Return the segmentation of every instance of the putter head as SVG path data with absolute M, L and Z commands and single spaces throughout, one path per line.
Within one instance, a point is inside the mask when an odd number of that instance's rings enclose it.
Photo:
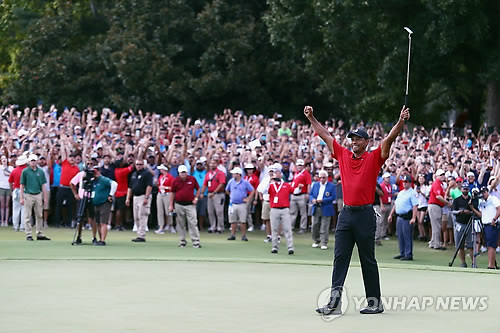
M 410 38 L 412 33 L 413 35 L 413 32 L 410 28 L 406 27 L 404 27 L 404 31 L 405 29 L 409 34 L 409 36 Z

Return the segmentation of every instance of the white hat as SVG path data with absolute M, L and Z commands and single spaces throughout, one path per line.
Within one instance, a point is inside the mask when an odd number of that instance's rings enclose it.
M 273 164 L 271 167 L 276 171 L 282 172 L 280 171 L 282 171 L 282 167 L 281 164 L 277 163 Z
M 469 171 L 467 174 L 467 177 L 475 177 L 475 174 L 474 173 Z
M 255 169 L 255 166 L 251 163 L 245 163 L 244 168 L 245 169 Z
M 167 172 L 168 168 L 164 165 L 162 164 L 156 168 L 159 170 L 166 170 Z
M 325 176 L 323 177 L 328 177 L 328 172 L 325 170 L 320 170 L 318 176 L 319 174 L 319 177 Z
M 201 125 L 202 124 L 200 120 L 197 120 L 193 123 L 196 125 Z
M 435 176 L 440 176 L 445 174 L 445 171 L 442 169 L 438 169 L 435 174 L 437 175 Z
M 304 166 L 304 164 L 305 164 L 303 159 L 298 159 L 295 164 L 299 166 Z
M 391 174 L 389 172 L 385 172 L 382 176 L 382 178 L 392 177 L 391 176 Z
M 30 154 L 28 160 L 31 161 L 36 161 L 38 160 L 38 156 L 35 154 Z
M 188 172 L 187 167 L 184 165 L 180 165 L 178 168 L 178 173 L 187 172 Z
M 236 167 L 229 172 L 232 174 L 239 174 L 241 175 L 242 173 L 242 169 L 240 167 Z
M 205 163 L 207 160 L 207 158 L 205 157 L 200 157 L 198 161 L 201 163 Z
M 25 154 L 21 155 L 16 161 L 16 165 L 19 166 L 24 165 L 28 163 L 28 160 Z
M 323 166 L 326 168 L 333 168 L 333 163 L 329 162 L 328 162 Z

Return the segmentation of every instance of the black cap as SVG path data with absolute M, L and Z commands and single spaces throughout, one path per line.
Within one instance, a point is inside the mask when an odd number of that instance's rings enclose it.
M 463 182 L 461 187 L 464 189 L 468 189 L 467 190 L 469 189 L 469 184 L 467 182 Z
M 489 192 L 489 190 L 487 186 L 483 186 L 480 190 L 480 192 Z
M 369 136 L 365 129 L 362 127 L 360 127 L 353 131 L 349 132 L 350 133 L 346 136 L 349 138 L 352 138 L 352 136 L 357 136 L 368 140 L 369 138 Z

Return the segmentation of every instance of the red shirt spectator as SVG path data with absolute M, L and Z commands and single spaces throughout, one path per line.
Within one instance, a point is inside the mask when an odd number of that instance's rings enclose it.
M 259 184 L 259 179 L 254 170 L 254 172 L 253 174 L 249 176 L 245 176 L 244 179 L 248 181 L 252 186 L 255 190 L 258 186 Z M 248 192 L 249 195 L 252 192 Z
M 226 178 L 223 172 L 218 169 L 214 169 L 216 170 L 212 170 L 208 171 L 206 175 L 204 180 L 203 185 L 207 187 L 209 193 L 215 192 L 215 191 L 220 184 L 225 184 L 226 182 Z M 219 193 L 223 193 L 224 191 L 224 187 L 222 187 L 222 188 L 219 192 Z
M 62 162 L 61 169 L 62 167 L 60 181 L 60 186 L 65 186 L 69 187 L 70 182 L 73 177 L 80 171 L 77 165 L 71 165 L 67 159 Z
M 384 180 L 380 185 L 382 189 L 383 193 L 382 197 L 381 195 L 381 200 L 383 204 L 391 204 L 392 200 L 392 185 L 389 183 L 388 185 Z
M 21 188 L 20 187 L 20 183 L 21 175 L 23 171 L 27 166 L 26 164 L 24 165 L 18 166 L 15 168 L 13 170 L 9 176 L 8 181 L 8 182 L 12 184 L 12 188 L 15 189 Z
M 174 180 L 174 177 L 168 173 L 164 174 L 160 174 L 159 178 L 158 179 L 158 185 L 160 193 L 170 193 L 172 188 L 172 184 Z M 165 186 L 165 188 L 162 188 L 162 186 Z
M 381 156 L 381 150 L 380 146 L 372 152 L 366 152 L 357 159 L 352 152 L 338 144 L 337 140 L 333 140 L 334 153 L 332 155 L 339 163 L 341 178 L 346 181 L 342 182 L 343 197 L 345 205 L 354 206 L 359 206 L 373 204 L 375 197 L 375 189 L 378 175 L 381 168 L 385 161 Z
M 445 192 L 443 188 L 442 182 L 437 178 L 436 178 L 431 187 L 429 199 L 429 204 L 435 204 L 441 206 L 439 207 L 444 207 L 444 205 L 446 205 L 436 198 L 438 195 L 443 197 L 444 199 L 445 195 Z
M 294 189 L 291 184 L 281 181 L 279 184 L 275 182 L 271 183 L 268 190 L 269 196 L 270 208 L 286 208 L 290 207 L 290 196 L 293 192 Z
M 121 168 L 116 168 L 115 171 L 115 179 L 118 185 L 115 193 L 115 197 L 122 197 L 127 195 L 128 185 L 128 177 L 131 172 L 132 172 L 133 168 L 132 166 L 127 166 L 129 167 Z
M 198 182 L 197 182 L 195 177 L 187 175 L 185 180 L 183 181 L 180 177 L 176 177 L 173 181 L 172 186 L 172 192 L 175 193 L 175 202 L 187 203 L 193 201 L 195 197 L 194 194 L 194 189 L 198 190 L 199 188 Z
M 305 169 L 303 169 L 303 170 L 297 173 L 293 176 L 292 187 L 298 187 L 299 184 L 303 184 L 300 194 L 307 194 L 308 192 L 308 187 L 312 182 L 312 178 L 310 173 Z

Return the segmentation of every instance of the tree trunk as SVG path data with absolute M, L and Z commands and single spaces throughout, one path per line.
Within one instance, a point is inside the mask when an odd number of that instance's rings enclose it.
M 489 126 L 495 126 L 500 129 L 500 81 L 495 81 L 497 82 L 492 82 L 488 84 L 487 92 L 486 111 L 486 121 Z

